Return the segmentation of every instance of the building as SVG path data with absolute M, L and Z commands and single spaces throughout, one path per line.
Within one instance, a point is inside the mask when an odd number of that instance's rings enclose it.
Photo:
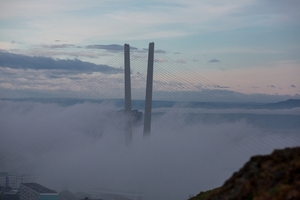
M 8 178 L 6 178 L 8 174 L 9 173 L 2 173 L 1 171 L 0 176 L 0 186 L 5 187 L 6 187 L 7 182 L 6 179 Z
M 0 186 L 5 187 L 9 187 L 13 189 L 16 189 L 17 187 L 17 176 L 11 175 L 10 175 L 7 173 L 0 173 Z
M 35 178 L 35 176 L 31 175 L 12 175 L 5 172 L 0 172 L 0 186 L 3 187 L 10 187 L 12 189 L 17 189 L 19 188 L 21 183 L 24 183 L 33 182 Z
M 17 176 L 13 175 L 7 175 L 6 178 L 6 185 L 11 188 L 14 189 L 18 188 L 19 185 L 17 185 Z
M 35 183 L 22 183 L 20 184 L 19 199 L 22 200 L 58 200 L 59 198 L 59 196 L 57 192 L 53 190 L 47 188 L 39 184 Z
M 36 181 L 36 176 L 28 174 L 20 174 L 22 175 L 17 175 L 17 188 L 20 188 L 20 184 L 23 183 L 27 183 L 36 182 L 35 179 Z

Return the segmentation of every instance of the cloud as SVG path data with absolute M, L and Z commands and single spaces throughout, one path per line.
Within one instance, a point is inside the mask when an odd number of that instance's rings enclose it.
M 16 69 L 5 67 L 0 67 L 0 96 L 3 97 L 56 97 L 70 97 L 95 98 L 99 99 L 108 98 L 120 98 L 123 96 L 124 88 L 123 77 L 123 70 L 119 69 L 120 73 L 110 73 L 78 71 L 67 70 L 43 69 Z M 132 78 L 132 83 L 136 83 L 140 86 L 139 80 L 135 80 L 134 75 Z M 143 87 L 145 82 L 143 81 Z M 144 95 L 144 89 L 143 91 L 143 97 Z
M 55 49 L 59 49 L 74 48 L 81 48 L 81 46 L 76 46 L 72 44 L 62 44 L 48 45 L 44 44 L 42 45 L 38 45 L 42 48 L 46 48 Z
M 6 20 L 13 20 L 11 24 L 20 24 L 26 28 L 39 27 L 41 31 L 38 39 L 41 41 L 47 33 L 53 37 L 52 41 L 57 38 L 75 41 L 79 39 L 98 38 L 109 39 L 113 39 L 117 38 L 127 40 L 131 38 L 135 40 L 143 38 L 146 39 L 152 38 L 175 37 L 198 33 L 227 30 L 234 30 L 255 25 L 268 24 L 271 22 L 278 22 L 278 19 L 288 19 L 285 21 L 294 21 L 299 15 L 296 9 L 299 4 L 295 1 L 287 5 L 265 1 L 259 2 L 248 0 L 238 2 L 231 0 L 227 2 L 211 1 L 207 2 L 197 1 L 174 1 L 165 0 L 161 3 L 157 3 L 150 5 L 147 3 L 141 5 L 134 2 L 120 1 L 112 4 L 110 1 L 103 1 L 99 2 L 95 1 L 85 4 L 79 1 L 65 2 L 65 5 L 55 1 L 51 2 L 41 2 L 33 1 L 25 3 L 19 0 L 12 2 L 8 1 L 2 4 L 2 9 L 0 13 L 0 18 Z M 8 35 L 14 31 L 6 31 Z M 48 30 L 56 30 L 54 33 Z M 97 13 L 94 8 L 98 8 Z M 288 12 L 290 8 L 293 12 Z M 13 33 L 17 35 L 17 31 Z M 118 7 L 116 10 L 116 3 Z
M 181 64 L 186 64 L 187 63 L 186 60 L 182 59 L 178 59 L 180 60 L 176 60 L 175 62 Z
M 162 54 L 166 54 L 167 52 L 167 51 L 159 49 L 155 50 L 154 49 L 154 53 Z
M 160 49 L 156 49 L 158 50 L 154 50 L 154 53 L 161 54 L 167 54 L 168 52 L 164 50 Z M 143 49 L 138 52 L 148 52 L 148 48 L 143 48 Z
M 267 87 L 276 88 L 274 85 L 267 85 Z
M 12 53 L 30 56 L 34 57 L 32 56 L 38 57 L 36 56 L 44 57 L 48 57 L 57 58 L 55 57 L 62 58 L 70 58 L 68 57 L 75 58 L 80 58 L 78 57 L 87 58 L 98 58 L 104 56 L 110 56 L 110 54 L 106 52 L 101 52 L 101 53 L 93 51 L 88 51 L 82 50 L 82 47 L 73 45 L 73 47 L 67 47 L 66 45 L 60 46 L 62 45 L 47 45 L 44 49 L 43 45 L 37 45 L 33 48 L 27 49 L 26 50 L 22 49 L 12 49 L 10 52 Z
M 49 35 L 52 41 L 57 38 L 67 41 L 86 40 L 90 38 L 114 39 L 117 38 L 126 40 L 131 39 L 135 40 L 140 39 L 175 37 L 186 35 L 190 35 L 192 32 L 198 32 L 204 29 L 199 27 L 205 27 L 212 23 L 219 16 L 228 15 L 229 10 L 233 11 L 238 7 L 243 7 L 244 3 L 239 3 L 242 5 L 234 6 L 236 1 L 229 6 L 223 5 L 202 3 L 180 2 L 175 3 L 166 1 L 165 3 L 152 5 L 146 4 L 139 9 L 134 9 L 137 5 L 133 2 L 126 2 L 118 1 L 118 5 L 121 9 L 115 9 L 115 5 L 108 1 L 95 2 L 91 2 L 86 5 L 78 1 L 70 3 L 66 2 L 67 6 L 57 2 L 42 2 L 38 3 L 34 1 L 26 4 L 19 0 L 17 3 L 8 2 L 1 4 L 3 7 L 0 13 L 0 19 L 15 20 L 16 24 L 21 24 L 27 28 L 39 27 L 39 36 L 36 40 L 42 41 L 45 35 Z M 7 32 L 13 32 L 17 37 L 17 32 L 11 30 Z M 50 34 L 50 30 L 57 30 Z M 35 20 L 28 20 L 26 17 L 31 18 Z M 95 7 L 99 9 L 95 13 Z M 64 18 L 63 23 L 60 19 Z M 203 24 L 205 26 L 197 26 Z M 214 25 L 212 29 L 216 29 Z M 231 23 L 226 23 L 226 26 Z M 75 9 L 77 13 L 73 12 Z M 47 17 L 41 18 L 46 15 Z
M 289 87 L 296 88 L 296 86 L 294 85 L 292 85 Z
M 106 50 L 106 51 L 115 53 L 118 52 L 123 52 L 124 50 L 124 46 L 122 45 L 115 44 L 112 44 L 108 45 L 89 45 L 85 47 L 88 49 L 97 49 Z M 130 50 L 133 51 L 138 50 L 138 48 L 130 46 Z
M 180 113 L 183 114 L 189 114 L 194 113 L 194 114 L 198 113 L 207 114 L 259 114 L 266 115 L 264 114 L 273 115 L 276 117 L 275 115 L 295 115 L 295 119 L 298 116 L 300 116 L 300 107 L 296 107 L 291 109 L 258 109 L 234 108 L 228 108 L 235 105 L 234 104 L 230 104 L 230 106 L 226 108 L 226 104 L 222 105 L 223 104 L 219 104 L 219 108 L 213 108 L 213 103 L 210 108 L 200 108 L 194 107 L 190 108 L 186 107 L 180 108 Z M 155 108 L 154 107 L 153 112 L 167 112 L 169 108 L 163 107 L 161 108 Z M 203 106 L 205 107 L 204 103 Z
M 14 44 L 25 44 L 14 40 L 12 40 L 11 43 Z
M 164 62 L 168 62 L 169 61 L 163 58 L 154 58 L 154 62 L 160 62 L 160 63 Z
M 209 61 L 207 62 L 216 63 L 221 61 L 217 59 L 216 59 L 212 59 Z
M 6 67 L 14 69 L 22 69 L 45 70 L 60 70 L 65 71 L 71 73 L 89 73 L 93 72 L 112 73 L 117 73 L 122 71 L 122 70 L 105 65 L 99 65 L 88 62 L 84 62 L 80 60 L 76 59 L 72 60 L 63 60 L 55 59 L 44 57 L 33 57 L 22 55 L 10 53 L 4 51 L 0 51 L 0 67 Z
M 258 15 L 263 14 L 269 16 L 270 19 L 275 20 L 277 19 L 280 22 L 295 22 L 296 19 L 300 16 L 297 7 L 298 9 L 300 5 L 299 1 L 295 0 L 291 0 L 287 5 L 283 2 L 279 1 L 275 1 L 271 2 L 266 0 L 264 0 L 260 2 L 260 5 L 258 5 L 254 6 L 258 9 L 253 9 L 253 12 Z
M 219 88 L 224 89 L 231 88 L 227 86 L 213 85 L 213 86 L 215 88 Z
M 112 73 L 92 72 L 88 73 L 69 70 L 43 69 L 38 69 L 10 68 L 1 66 L 0 69 L 0 98 L 31 97 L 55 97 L 68 98 L 66 97 L 81 98 L 108 99 L 123 98 L 124 90 L 124 78 L 122 69 L 118 69 L 120 73 Z M 215 83 L 202 82 L 200 78 L 193 82 L 187 78 L 175 79 L 169 78 L 158 74 L 154 76 L 153 89 L 153 99 L 157 100 L 180 101 L 209 101 L 218 102 L 222 101 L 267 102 L 275 102 L 293 98 L 300 98 L 299 95 L 279 95 L 257 94 L 245 94 L 228 90 L 227 85 L 219 85 Z M 143 69 L 139 68 L 135 69 L 132 74 L 132 99 L 145 99 L 146 71 L 146 63 Z

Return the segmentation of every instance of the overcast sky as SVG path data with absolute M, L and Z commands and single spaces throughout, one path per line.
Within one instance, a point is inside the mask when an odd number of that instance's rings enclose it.
M 160 91 L 195 91 L 203 89 L 221 88 L 247 94 L 294 95 L 300 94 L 300 16 L 299 11 L 300 1 L 296 0 L 283 1 L 269 0 L 218 1 L 164 0 L 154 1 L 104 0 L 100 1 L 92 0 L 87 1 L 71 0 L 60 1 L 56 0 L 16 0 L 12 1 L 0 0 L 0 85 L 1 97 L 71 97 L 113 98 L 122 93 L 122 58 L 123 45 L 127 43 L 131 45 L 133 83 L 136 91 L 144 94 L 144 87 L 139 84 L 145 84 L 146 60 L 148 42 L 155 42 L 155 78 L 156 89 Z M 92 95 L 98 92 L 98 96 Z

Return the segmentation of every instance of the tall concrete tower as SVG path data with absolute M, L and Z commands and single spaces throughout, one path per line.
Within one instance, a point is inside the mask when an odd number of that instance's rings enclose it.
M 152 42 L 153 43 L 149 43 L 148 56 L 148 62 L 147 75 L 146 90 L 145 105 L 144 124 L 144 133 L 143 131 L 144 136 L 149 136 L 151 131 L 151 123 L 152 105 L 152 99 L 153 81 L 153 73 L 154 55 L 154 43 Z
M 125 112 L 124 110 L 125 118 L 125 143 L 127 144 L 131 144 L 132 142 L 132 123 L 131 104 L 131 87 L 130 68 L 130 46 L 127 44 L 125 44 L 124 47 L 124 70 L 125 78 L 124 76 L 125 82 Z

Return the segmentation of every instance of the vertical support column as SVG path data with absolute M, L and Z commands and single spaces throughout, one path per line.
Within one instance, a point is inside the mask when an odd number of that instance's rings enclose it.
M 124 67 L 125 91 L 125 108 L 124 112 L 125 116 L 125 143 L 127 144 L 131 144 L 132 140 L 132 127 L 131 100 L 131 88 L 130 69 L 130 46 L 127 44 L 125 44 L 124 47 Z
M 153 73 L 154 55 L 154 43 L 152 42 L 153 43 L 149 43 L 148 56 L 148 64 L 147 75 L 146 90 L 145 105 L 144 124 L 144 133 L 143 131 L 144 136 L 149 136 L 151 131 L 151 123 L 152 105 L 152 97 L 153 79 Z

